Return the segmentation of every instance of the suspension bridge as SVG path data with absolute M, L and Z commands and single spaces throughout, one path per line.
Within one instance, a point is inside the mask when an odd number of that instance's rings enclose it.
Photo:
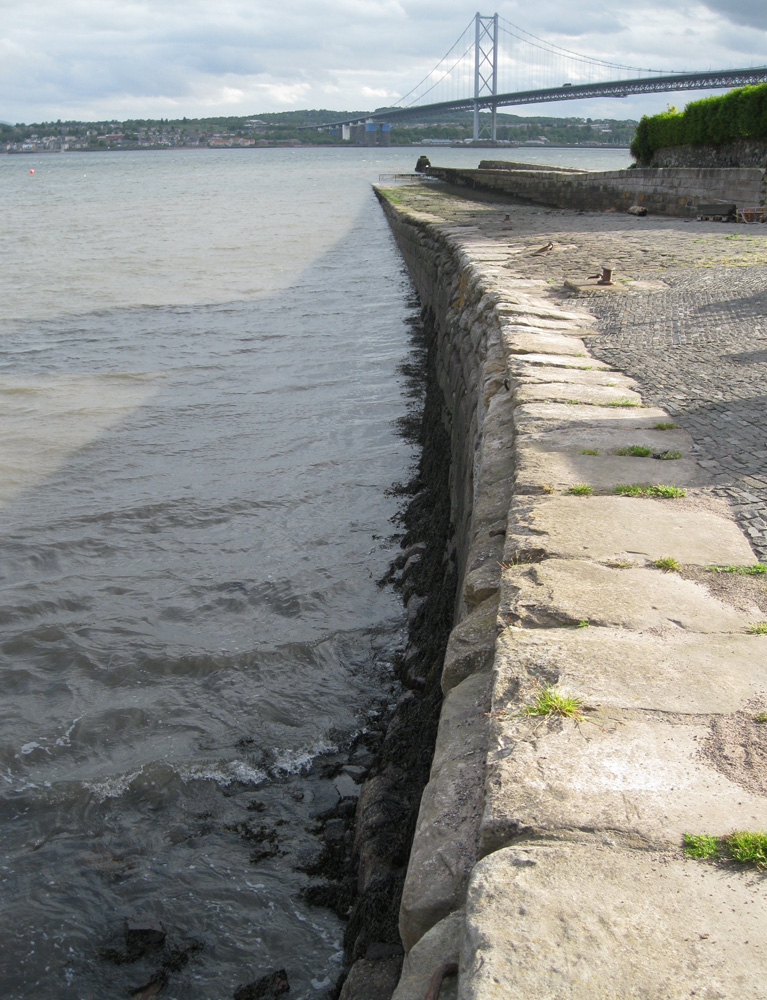
M 473 140 L 496 140 L 496 116 L 498 108 L 568 100 L 599 98 L 621 98 L 634 94 L 723 89 L 767 82 L 767 66 L 699 72 L 673 71 L 635 67 L 580 54 L 553 44 L 524 30 L 496 14 L 484 15 L 477 13 L 452 47 L 426 77 L 394 105 L 365 115 L 306 127 L 339 130 L 345 140 L 351 137 L 352 129 L 361 126 L 373 134 L 390 128 L 391 123 L 435 118 L 454 112 L 473 111 Z

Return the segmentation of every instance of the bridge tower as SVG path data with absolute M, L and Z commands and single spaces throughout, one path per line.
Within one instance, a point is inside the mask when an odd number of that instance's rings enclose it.
M 496 102 L 487 98 L 496 98 L 497 88 L 498 14 L 484 16 L 477 12 L 475 19 L 475 83 L 473 108 L 474 112 L 473 133 L 474 140 L 485 139 L 496 140 Z M 480 125 L 479 108 L 491 108 L 491 120 L 489 130 L 486 124 Z

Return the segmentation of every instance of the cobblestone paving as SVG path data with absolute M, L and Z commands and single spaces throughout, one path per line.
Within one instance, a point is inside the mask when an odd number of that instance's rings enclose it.
M 591 304 L 598 321 L 599 335 L 590 340 L 590 349 L 596 356 L 637 379 L 645 402 L 661 405 L 688 431 L 699 448 L 699 462 L 708 472 L 713 492 L 727 496 L 761 561 L 767 561 L 767 265 L 757 265 L 749 269 L 720 267 L 705 272 L 683 269 L 663 277 L 669 288 L 665 292 L 603 297 Z
M 728 498 L 760 561 L 767 561 L 767 226 L 744 226 L 600 213 L 580 213 L 495 202 L 466 201 L 430 188 L 406 192 L 412 206 L 475 229 L 478 241 L 490 236 L 506 247 L 509 255 L 506 265 L 514 276 L 541 278 L 565 296 L 565 281 L 574 282 L 581 291 L 570 293 L 596 317 L 596 330 L 587 343 L 592 354 L 637 379 L 645 402 L 663 406 L 692 437 L 712 491 Z M 586 279 L 603 265 L 613 266 L 618 285 L 610 289 L 590 288 Z M 551 240 L 553 250 L 533 258 L 530 252 Z

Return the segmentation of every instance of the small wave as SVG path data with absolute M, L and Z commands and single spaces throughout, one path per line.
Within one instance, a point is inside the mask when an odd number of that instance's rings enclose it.
M 320 739 L 308 747 L 295 750 L 274 750 L 275 756 L 268 772 L 275 778 L 304 773 L 311 768 L 316 759 L 325 754 L 338 752 L 338 747 L 329 741 Z
M 128 791 L 132 784 L 141 774 L 143 769 L 131 773 L 115 776 L 96 782 L 85 782 L 83 787 L 89 791 L 100 804 L 109 799 L 119 798 Z

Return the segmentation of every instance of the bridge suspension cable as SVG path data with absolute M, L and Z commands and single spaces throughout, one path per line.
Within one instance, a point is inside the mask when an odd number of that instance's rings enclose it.
M 467 27 L 463 30 L 454 44 L 430 72 L 417 84 L 409 91 L 395 102 L 393 107 L 405 106 L 410 107 L 434 90 L 440 83 L 444 81 L 461 62 L 465 60 L 474 47 L 474 31 L 475 19 L 473 16 Z M 418 91 L 421 86 L 432 80 L 433 76 L 461 44 L 466 44 L 465 37 L 469 37 L 468 45 L 462 53 L 433 85 L 420 94 L 408 105 L 403 104 L 409 97 Z
M 640 73 L 645 72 L 666 75 L 689 72 L 685 70 L 661 70 L 637 67 L 621 64 L 584 55 L 549 42 L 521 28 L 499 15 L 500 29 L 504 33 L 536 48 L 556 54 L 560 54 L 591 65 L 612 69 L 626 70 Z M 508 24 L 508 28 L 503 26 Z

